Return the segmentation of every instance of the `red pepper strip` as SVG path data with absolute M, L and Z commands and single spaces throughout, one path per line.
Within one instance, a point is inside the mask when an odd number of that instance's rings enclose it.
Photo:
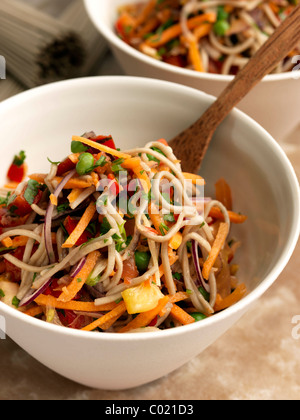
M 110 187 L 109 189 L 112 194 L 116 196 L 119 195 L 120 191 L 120 187 L 118 182 L 113 174 L 109 174 L 107 177 L 109 178 L 107 179 L 114 181 L 114 182 Z
M 98 136 L 94 138 L 90 138 L 90 140 L 110 148 L 114 150 L 117 150 L 113 139 L 112 140 L 112 136 Z M 92 147 L 90 147 L 85 151 L 88 153 L 90 153 L 94 155 L 99 153 L 99 150 L 96 149 Z

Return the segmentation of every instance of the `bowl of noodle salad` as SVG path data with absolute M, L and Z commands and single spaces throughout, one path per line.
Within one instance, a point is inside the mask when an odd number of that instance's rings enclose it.
M 150 77 L 179 83 L 199 89 L 211 95 L 218 96 L 238 72 L 267 40 L 283 21 L 300 2 L 296 0 L 211 0 L 207 1 L 197 0 L 104 0 L 100 3 L 96 0 L 85 0 L 86 7 L 94 24 L 106 39 L 126 74 L 136 76 Z M 299 105 L 299 96 L 294 94 L 295 89 L 299 88 L 299 77 L 300 46 L 298 46 L 251 92 L 242 101 L 239 108 L 256 120 L 277 139 L 282 140 L 300 123 L 296 111 Z
M 196 90 L 167 82 L 127 77 L 101 77 L 62 82 L 29 91 L 1 104 L 0 114 L 6 123 L 1 129 L 1 138 L 11 138 L 2 147 L 3 186 L 1 192 L 0 316 L 4 319 L 7 334 L 34 357 L 60 374 L 85 385 L 105 389 L 125 389 L 150 382 L 172 371 L 200 353 L 241 317 L 275 280 L 290 258 L 299 234 L 299 194 L 295 174 L 285 155 L 272 138 L 252 120 L 235 110 L 218 131 L 199 174 L 183 172 L 179 161 L 167 143 L 173 136 L 193 121 L 214 99 Z M 13 126 L 12 115 L 18 115 L 18 124 Z M 46 108 L 38 106 L 47 98 Z M 159 361 L 151 357 L 159 351 Z M 265 201 L 270 207 L 266 214 Z

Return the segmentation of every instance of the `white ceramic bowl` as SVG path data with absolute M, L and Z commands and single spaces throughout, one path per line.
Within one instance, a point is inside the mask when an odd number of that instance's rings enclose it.
M 129 46 L 116 35 L 114 27 L 117 17 L 117 10 L 119 5 L 137 2 L 142 0 L 85 0 L 87 10 L 95 25 L 105 38 L 123 69 L 128 75 L 155 78 L 183 84 L 200 90 L 217 97 L 227 86 L 234 77 L 196 72 L 191 70 L 183 69 L 158 61 L 143 54 Z M 300 103 L 300 79 L 299 72 L 289 73 L 266 76 L 263 81 L 247 95 L 238 107 L 262 125 L 276 140 L 281 141 L 296 128 L 300 121 L 299 113 Z
M 202 172 L 208 183 L 207 194 L 211 194 L 217 179 L 224 175 L 233 188 L 235 208 L 249 216 L 248 222 L 236 228 L 235 233 L 243 242 L 243 248 L 238 257 L 241 267 L 240 280 L 246 282 L 250 294 L 234 306 L 208 319 L 189 326 L 147 334 L 143 333 L 120 335 L 90 333 L 71 330 L 51 325 L 29 317 L 0 302 L 0 320 L 5 321 L 7 335 L 40 362 L 62 375 L 87 386 L 111 390 L 135 387 L 157 379 L 180 367 L 203 351 L 235 323 L 273 283 L 286 265 L 295 247 L 299 234 L 299 191 L 296 176 L 286 156 L 271 136 L 256 123 L 236 109 L 220 127 L 205 159 Z M 150 79 L 119 77 L 98 77 L 62 82 L 28 91 L 0 104 L 1 182 L 4 181 L 7 166 L 14 154 L 23 148 L 27 153 L 31 172 L 48 171 L 47 156 L 56 162 L 69 153 L 71 136 L 89 130 L 104 134 L 112 134 L 120 148 L 140 146 L 151 140 L 164 137 L 168 139 L 195 121 L 214 99 L 199 91 L 180 85 Z

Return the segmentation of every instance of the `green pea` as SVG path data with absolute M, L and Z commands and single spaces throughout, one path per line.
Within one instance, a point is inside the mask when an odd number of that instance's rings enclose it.
M 203 320 L 207 318 L 204 314 L 196 312 L 195 313 L 191 313 L 191 315 L 195 320 L 197 322 Z
M 89 153 L 84 153 L 80 155 L 79 160 L 76 167 L 77 173 L 81 176 L 86 174 L 90 168 L 92 168 L 94 164 L 94 156 Z
M 150 253 L 146 252 L 141 252 L 137 251 L 136 253 L 135 251 L 135 260 L 137 268 L 139 272 L 145 272 L 147 269 L 148 268 L 151 257 Z
M 221 21 L 217 21 L 214 26 L 214 31 L 216 35 L 221 36 L 225 36 L 226 32 L 230 29 L 230 24 L 225 20 L 219 20 Z

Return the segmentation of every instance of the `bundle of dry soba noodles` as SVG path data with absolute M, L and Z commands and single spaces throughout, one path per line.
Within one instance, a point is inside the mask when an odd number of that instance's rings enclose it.
M 0 54 L 6 59 L 7 71 L 26 87 L 30 88 L 53 81 L 86 75 L 90 73 L 94 65 L 104 52 L 106 48 L 103 39 L 92 25 L 84 8 L 82 0 L 0 0 Z

